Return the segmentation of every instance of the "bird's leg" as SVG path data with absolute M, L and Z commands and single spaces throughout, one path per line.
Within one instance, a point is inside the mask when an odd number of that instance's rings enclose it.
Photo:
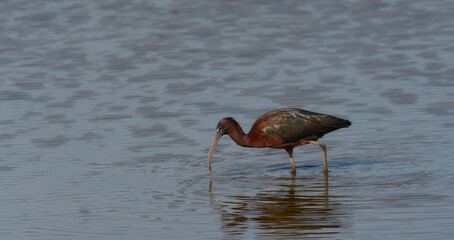
M 320 143 L 316 141 L 309 141 L 309 143 L 317 145 L 323 150 L 324 169 L 325 174 L 326 173 L 328 172 L 327 155 L 326 145 L 322 143 Z
M 286 149 L 286 150 L 289 155 L 291 165 L 292 169 L 291 168 L 291 173 L 293 176 L 296 175 L 296 169 L 293 158 L 292 154 L 293 152 L 293 148 L 290 148 Z

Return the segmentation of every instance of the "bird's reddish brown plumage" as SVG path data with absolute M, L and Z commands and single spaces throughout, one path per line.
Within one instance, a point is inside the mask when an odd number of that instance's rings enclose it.
M 259 117 L 253 125 L 247 136 L 252 144 L 256 147 L 287 148 L 305 144 L 310 140 L 316 140 L 325 134 L 340 128 L 349 126 L 350 122 L 346 120 L 329 115 L 293 108 L 286 108 L 284 109 L 279 109 L 268 112 Z

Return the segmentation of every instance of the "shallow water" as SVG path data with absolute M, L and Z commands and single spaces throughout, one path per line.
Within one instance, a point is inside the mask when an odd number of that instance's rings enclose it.
M 0 108 L 2 112 L 0 119 L 0 235 L 2 239 L 297 239 L 305 238 L 342 239 L 450 239 L 454 234 L 454 159 L 452 153 L 454 102 L 454 54 L 453 5 L 448 1 L 303 1 L 168 1 L 145 2 L 108 1 L 46 2 L 12 1 L 0 4 Z M 292 179 L 287 153 L 282 150 L 241 148 L 226 136 L 221 139 L 213 156 L 212 173 L 206 167 L 206 157 L 218 120 L 231 115 L 248 131 L 257 117 L 269 110 L 281 107 L 297 107 L 347 118 L 353 123 L 351 127 L 331 133 L 320 140 L 328 145 L 329 176 L 323 176 L 322 152 L 315 146 L 302 146 L 294 150 L 298 174 Z

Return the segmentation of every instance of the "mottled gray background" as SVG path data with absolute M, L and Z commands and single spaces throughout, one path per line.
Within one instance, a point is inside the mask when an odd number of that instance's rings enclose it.
M 200 1 L 13 1 L 0 2 L 0 239 L 297 239 L 305 238 L 341 239 L 450 239 L 454 234 L 454 159 L 453 155 L 454 75 L 454 6 L 451 1 Z M 206 167 L 207 152 L 218 120 L 231 115 L 248 131 L 256 118 L 266 111 L 280 107 L 297 107 L 348 118 L 354 125 L 329 134 L 320 140 L 328 144 L 329 176 L 326 180 L 322 173 L 322 153 L 316 145 L 295 148 L 294 156 L 298 170 L 297 178 L 291 179 L 287 154 L 282 150 L 241 148 L 226 136 L 221 140 L 214 154 L 211 174 Z

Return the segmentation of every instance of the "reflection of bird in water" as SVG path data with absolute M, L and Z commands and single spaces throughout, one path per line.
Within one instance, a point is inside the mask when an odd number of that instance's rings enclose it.
M 294 176 L 296 169 L 293 158 L 293 148 L 300 145 L 304 145 L 309 143 L 317 145 L 323 149 L 324 171 L 326 174 L 328 170 L 325 144 L 317 142 L 323 135 L 341 128 L 347 127 L 352 124 L 347 120 L 325 114 L 317 113 L 295 108 L 287 108 L 285 109 L 279 109 L 268 112 L 259 117 L 253 125 L 248 133 L 245 134 L 238 123 L 233 118 L 229 117 L 220 120 L 217 126 L 216 134 L 210 147 L 207 161 L 208 167 L 211 171 L 211 157 L 215 147 L 222 135 L 228 134 L 238 145 L 246 147 L 255 147 L 260 148 L 264 147 L 285 149 L 289 155 L 292 168 L 291 172 Z
M 216 195 L 211 183 L 210 184 L 209 192 L 212 199 L 213 210 L 220 213 L 223 231 L 229 235 L 239 236 L 246 233 L 249 228 L 261 235 L 269 235 L 275 237 L 307 236 L 313 234 L 329 234 L 336 233 L 336 229 L 342 226 L 341 221 L 343 217 L 337 209 L 338 204 L 329 203 L 330 197 L 328 193 L 328 177 L 326 174 L 324 181 L 317 181 L 317 179 L 305 178 L 284 178 L 274 179 L 273 182 L 278 183 L 279 189 L 271 191 L 262 191 L 252 196 L 244 195 L 237 195 L 232 197 L 235 199 L 225 202 L 221 202 L 215 201 Z M 300 179 L 304 184 L 296 184 Z

